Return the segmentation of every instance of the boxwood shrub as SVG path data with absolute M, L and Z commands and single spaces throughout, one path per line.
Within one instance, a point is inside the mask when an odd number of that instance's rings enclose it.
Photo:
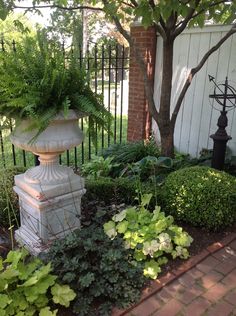
M 187 222 L 197 226 L 205 227 L 209 230 L 218 230 L 234 223 L 236 219 L 236 178 L 224 172 L 218 171 L 208 167 L 196 166 L 178 170 L 170 174 L 167 178 L 163 188 L 165 209 L 168 213 L 173 215 L 175 219 Z

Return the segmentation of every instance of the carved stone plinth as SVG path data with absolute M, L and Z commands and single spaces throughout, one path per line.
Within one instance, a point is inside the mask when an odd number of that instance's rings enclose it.
M 54 239 L 61 238 L 70 232 L 80 227 L 80 219 L 81 213 L 80 208 L 82 195 L 86 192 L 84 188 L 84 182 L 81 177 L 74 175 L 70 183 L 65 184 L 65 183 L 52 186 L 48 185 L 30 184 L 25 181 L 24 174 L 15 177 L 15 185 L 14 190 L 19 195 L 20 215 L 21 226 L 15 233 L 15 237 L 18 242 L 28 248 L 32 254 L 37 255 L 43 251 L 46 251 Z
M 15 185 L 14 189 L 19 198 L 21 226 L 15 233 L 15 237 L 18 242 L 28 248 L 32 254 L 37 255 L 47 250 L 51 243 L 54 239 L 61 238 L 70 232 L 80 227 L 81 202 L 81 198 L 85 192 L 83 178 L 75 174 L 71 168 L 59 164 L 58 160 L 59 155 L 64 151 L 81 143 L 83 139 L 83 135 L 78 126 L 78 118 L 74 111 L 69 111 L 68 117 L 59 114 L 55 119 L 39 136 L 34 139 L 36 131 L 27 131 L 30 122 L 24 121 L 14 132 L 11 139 L 14 144 L 23 149 L 33 152 L 39 156 L 40 165 L 32 168 L 28 170 L 23 174 L 15 176 Z

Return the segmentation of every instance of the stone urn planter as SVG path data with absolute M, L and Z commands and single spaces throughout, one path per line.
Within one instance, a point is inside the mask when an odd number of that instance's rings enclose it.
M 47 250 L 53 240 L 57 238 L 61 238 L 71 231 L 80 227 L 80 208 L 82 195 L 86 192 L 83 178 L 75 174 L 71 168 L 59 165 L 59 155 L 65 151 L 82 143 L 83 139 L 83 134 L 78 125 L 78 116 L 75 111 L 70 110 L 66 118 L 62 113 L 58 114 L 43 132 L 37 135 L 37 131 L 28 129 L 30 125 L 30 121 L 25 120 L 15 129 L 11 136 L 11 140 L 14 145 L 31 152 L 39 156 L 40 165 L 32 168 L 28 170 L 23 174 L 15 176 L 15 183 L 14 190 L 18 194 L 19 198 L 21 225 L 19 229 L 15 231 L 15 237 L 18 242 L 28 248 L 31 253 L 36 255 Z

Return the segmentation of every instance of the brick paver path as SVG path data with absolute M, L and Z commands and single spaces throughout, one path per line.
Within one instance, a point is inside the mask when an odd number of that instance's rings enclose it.
M 209 256 L 200 263 L 177 279 L 149 298 L 132 310 L 126 315 L 133 316 L 198 316 L 202 315 L 207 316 L 236 316 L 236 240 L 225 247 Z

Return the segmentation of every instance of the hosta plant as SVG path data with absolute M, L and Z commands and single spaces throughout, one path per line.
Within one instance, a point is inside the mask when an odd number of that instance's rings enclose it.
M 144 275 L 153 279 L 156 279 L 161 270 L 161 265 L 167 263 L 168 257 L 172 257 L 174 259 L 178 257 L 185 259 L 189 256 L 188 248 L 193 240 L 189 234 L 180 227 L 174 224 L 174 220 L 172 216 L 166 216 L 164 212 L 161 212 L 160 207 L 156 206 L 154 211 L 150 212 L 147 208 L 153 194 L 145 194 L 142 197 L 140 206 L 132 207 L 128 208 L 113 216 L 111 221 L 104 224 L 105 233 L 112 239 L 119 235 L 123 236 L 125 248 L 133 250 L 133 257 L 138 261 L 145 261 Z
M 55 304 L 59 304 L 69 308 L 70 303 L 76 296 L 73 290 L 67 285 L 61 285 L 56 282 L 57 276 L 51 274 L 51 266 L 49 262 L 46 266 L 37 258 L 30 258 L 27 251 L 24 249 L 20 249 L 22 250 L 10 251 L 7 257 L 4 261 L 0 256 L 0 316 L 8 316 L 12 315 L 17 316 L 33 316 L 37 315 L 42 316 L 52 316 L 57 315 L 57 309 L 51 310 L 50 305 Z

